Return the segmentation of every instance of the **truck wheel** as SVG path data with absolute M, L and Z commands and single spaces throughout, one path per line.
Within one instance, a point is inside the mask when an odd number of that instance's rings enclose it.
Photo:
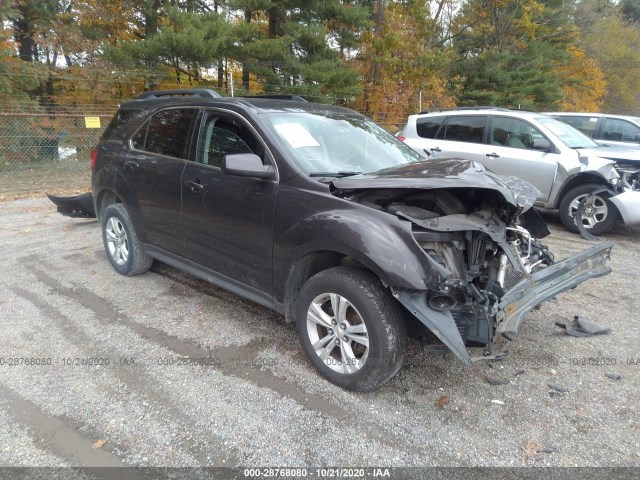
M 125 208 L 122 204 L 110 204 L 104 211 L 102 217 L 102 233 L 105 250 L 110 261 L 115 270 L 122 275 L 132 276 L 144 273 L 150 269 L 153 259 L 146 254 L 144 252 L 131 223 L 129 216 Z
M 618 211 L 614 204 L 609 200 L 610 196 L 607 192 L 601 192 L 593 195 L 587 204 L 582 218 L 583 224 L 588 232 L 593 235 L 601 235 L 610 231 L 619 221 L 620 216 Z M 578 233 L 578 229 L 575 223 L 574 218 L 581 201 L 586 197 L 597 191 L 602 189 L 603 185 L 593 184 L 584 184 L 576 187 L 567 192 L 560 201 L 559 207 L 560 219 L 564 226 L 571 232 Z
M 296 301 L 295 314 L 298 335 L 304 350 L 314 367 L 331 382 L 345 389 L 356 391 L 367 391 L 375 389 L 394 376 L 402 365 L 406 344 L 406 332 L 398 305 L 376 276 L 362 269 L 343 267 L 336 267 L 321 272 L 309 279 L 303 286 Z

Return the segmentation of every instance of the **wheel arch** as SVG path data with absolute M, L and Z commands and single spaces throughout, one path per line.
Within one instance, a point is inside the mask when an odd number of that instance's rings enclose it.
M 577 174 L 571 177 L 565 182 L 556 198 L 554 207 L 558 209 L 562 200 L 567 193 L 574 188 L 581 185 L 592 183 L 604 186 L 605 187 L 609 187 L 609 185 L 603 177 L 593 173 L 586 172 Z
M 294 314 L 295 304 L 299 291 L 308 279 L 321 272 L 337 266 L 347 266 L 361 268 L 372 273 L 379 278 L 381 277 L 372 269 L 347 254 L 341 252 L 328 250 L 321 250 L 308 253 L 300 257 L 293 262 L 290 268 L 285 282 L 284 293 L 284 313 L 286 322 L 289 323 L 295 322 Z
M 96 214 L 98 219 L 101 219 L 102 214 L 107 207 L 112 204 L 117 203 L 122 203 L 121 198 L 117 194 L 117 193 L 110 189 L 104 188 L 98 192 L 96 199 L 95 206 Z

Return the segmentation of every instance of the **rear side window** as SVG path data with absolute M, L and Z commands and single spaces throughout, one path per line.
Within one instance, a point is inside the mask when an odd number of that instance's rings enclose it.
M 430 117 L 418 118 L 416 121 L 416 128 L 418 136 L 425 138 L 434 139 L 445 117 L 443 116 L 436 117 Z
M 132 137 L 132 147 L 150 152 L 177 158 L 187 158 L 187 148 L 188 136 L 192 122 L 196 112 L 196 109 L 171 109 L 158 112 Z
M 474 143 L 482 143 L 487 116 L 455 116 L 453 117 L 448 117 L 446 124 L 439 131 L 437 138 L 452 141 L 456 141 Z

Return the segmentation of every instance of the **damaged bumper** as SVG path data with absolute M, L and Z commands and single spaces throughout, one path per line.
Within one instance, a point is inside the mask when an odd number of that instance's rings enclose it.
M 57 206 L 57 211 L 63 215 L 75 218 L 95 218 L 96 216 L 92 196 L 90 192 L 84 194 L 72 196 L 62 197 L 47 194 L 48 198 Z
M 610 257 L 610 252 L 614 245 L 612 242 L 606 242 L 529 275 L 517 283 L 505 293 L 499 301 L 493 304 L 477 305 L 477 315 L 490 319 L 495 319 L 495 334 L 516 334 L 521 323 L 529 312 L 537 305 L 589 279 L 607 275 L 612 269 L 606 264 Z M 470 363 L 478 359 L 470 356 L 451 311 L 437 311 L 429 307 L 426 293 L 421 291 L 412 291 L 392 288 L 393 296 L 401 303 L 459 358 L 465 363 Z
M 520 324 L 527 314 L 538 304 L 580 284 L 589 279 L 603 276 L 611 273 L 611 268 L 605 264 L 610 258 L 611 250 L 614 246 L 613 242 L 606 242 L 538 271 L 523 279 L 511 288 L 500 300 L 496 317 L 496 332 L 500 334 L 505 333 L 517 333 Z

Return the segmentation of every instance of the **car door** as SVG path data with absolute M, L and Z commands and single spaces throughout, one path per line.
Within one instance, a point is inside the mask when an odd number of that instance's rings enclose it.
M 143 242 L 179 255 L 183 254 L 183 241 L 181 231 L 181 177 L 188 158 L 188 144 L 197 109 L 191 108 L 169 108 L 156 113 L 140 127 L 130 140 L 130 147 L 123 160 L 123 167 L 132 189 L 135 201 L 131 208 L 135 224 L 141 227 L 140 231 Z
M 482 162 L 486 167 L 495 173 L 501 175 L 515 176 L 524 179 L 538 188 L 543 195 L 537 200 L 543 201 L 548 200 L 557 170 L 558 154 L 548 151 L 534 149 L 534 140 L 549 140 L 535 127 L 525 120 L 503 116 L 493 116 L 490 126 L 488 144 L 481 149 L 484 155 Z
M 481 146 L 483 142 L 485 129 L 487 121 L 487 115 L 449 115 L 437 133 L 429 150 L 434 158 L 448 158 L 457 157 L 480 162 L 482 161 Z
M 199 130 L 197 152 L 195 162 L 190 162 L 184 169 L 182 187 L 182 209 L 185 246 L 188 258 L 217 277 L 218 283 L 231 288 L 238 287 L 244 289 L 244 295 L 262 297 L 272 291 L 272 258 L 275 209 L 278 186 L 278 181 L 230 175 L 222 172 L 222 160 L 225 155 L 237 153 L 254 153 L 260 156 L 265 164 L 273 164 L 273 160 L 264 143 L 245 120 L 228 111 L 207 110 L 203 115 Z

